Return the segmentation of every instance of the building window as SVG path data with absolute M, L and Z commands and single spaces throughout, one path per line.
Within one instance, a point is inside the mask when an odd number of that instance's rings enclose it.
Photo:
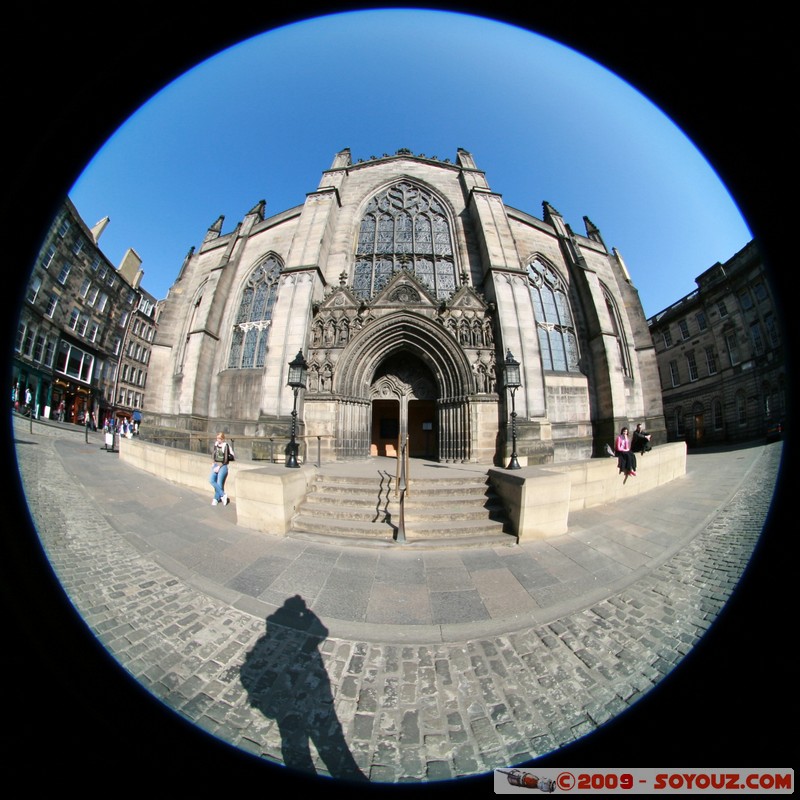
M 68 327 L 72 330 L 76 330 L 80 317 L 80 312 L 77 307 L 72 310 L 68 323 Z
M 56 246 L 51 244 L 42 256 L 40 263 L 43 269 L 48 269 L 54 258 L 56 254 Z
M 616 340 L 623 376 L 630 377 L 632 373 L 628 354 L 628 350 L 616 304 L 606 287 L 602 287 L 607 309 L 612 323 L 613 332 Z M 577 359 L 575 367 L 577 370 Z
M 680 385 L 680 380 L 678 366 L 678 361 L 670 361 L 669 365 L 670 369 L 671 385 L 674 387 Z
M 779 338 L 777 326 L 773 314 L 767 314 L 764 318 L 764 323 L 766 327 L 769 340 L 772 347 L 777 347 L 779 343 Z
M 96 286 L 92 286 L 88 293 L 87 297 L 87 301 L 90 306 L 94 306 L 97 300 L 99 294 L 99 290 Z
M 48 336 L 45 343 L 45 350 L 44 354 L 43 361 L 44 366 L 48 367 L 52 367 L 53 360 L 55 352 L 54 341 Z
M 746 424 L 746 399 L 743 392 L 738 392 L 735 399 L 737 418 L 739 425 L 742 426 Z
M 91 283 L 90 279 L 87 277 L 83 279 L 79 292 L 81 297 L 86 298 L 87 294 L 88 294 Z
M 740 360 L 737 340 L 735 332 L 732 331 L 725 334 L 725 341 L 730 361 L 731 366 L 734 366 L 738 364 Z
M 697 366 L 695 358 L 694 351 L 688 351 L 686 355 L 687 364 L 689 376 L 689 381 L 696 381 L 698 378 L 698 373 Z
M 260 368 L 264 366 L 272 314 L 277 297 L 282 266 L 276 256 L 269 256 L 256 267 L 247 280 L 243 290 L 233 330 L 228 363 L 228 368 Z
M 742 310 L 748 310 L 753 307 L 753 302 L 751 294 L 748 290 L 742 290 L 739 294 L 739 299 Z
M 72 378 L 87 383 L 91 381 L 94 362 L 94 356 L 62 340 L 59 347 L 55 366 L 55 370 Z
M 370 201 L 362 218 L 356 247 L 353 288 L 357 295 L 367 300 L 373 297 L 385 287 L 394 274 L 403 269 L 409 270 L 436 299 L 447 299 L 456 289 L 456 270 L 450 225 L 443 205 L 428 191 L 404 181 L 384 190 Z
M 723 429 L 723 424 L 722 405 L 720 399 L 714 399 L 712 402 L 712 423 L 715 431 L 719 431 Z
M 41 334 L 37 334 L 34 345 L 33 350 L 32 357 L 33 361 L 37 362 L 41 362 L 44 350 L 44 336 Z
M 59 299 L 57 295 L 51 294 L 49 298 L 47 306 L 45 311 L 45 315 L 52 318 L 56 310 Z
M 84 246 L 84 242 L 82 238 L 78 237 L 73 244 L 72 251 L 76 256 L 80 254 L 83 250 Z
M 690 336 L 688 325 L 685 319 L 681 319 L 678 323 L 682 338 L 682 339 L 687 340 Z
M 705 315 L 703 311 L 697 313 L 695 318 L 700 331 L 703 331 L 707 329 L 707 323 Z
M 663 332 L 663 340 L 665 348 L 669 348 L 672 346 L 673 342 L 670 329 L 666 328 Z
M 108 295 L 104 293 L 101 293 L 97 304 L 97 308 L 98 312 L 102 312 L 105 310 L 108 300 Z
M 750 327 L 750 332 L 754 355 L 758 356 L 763 354 L 765 349 L 759 323 L 753 322 Z
M 21 350 L 22 354 L 30 357 L 32 352 L 34 337 L 34 332 L 32 328 L 27 325 L 24 330 L 24 336 L 22 341 Z
M 68 263 L 63 264 L 59 273 L 57 277 L 58 282 L 62 284 L 62 285 L 66 283 L 68 277 L 72 266 Z
M 724 300 L 720 300 L 717 304 L 717 307 L 720 317 L 725 317 L 729 314 Z
M 768 293 L 766 288 L 763 282 L 757 282 L 753 287 L 753 292 L 758 302 L 762 302 L 768 298 Z
M 674 422 L 676 434 L 677 437 L 681 437 L 684 435 L 683 416 L 680 406 L 674 410 Z
M 27 327 L 24 322 L 20 322 L 18 326 L 17 331 L 14 348 L 16 352 L 22 352 L 23 344 Z
M 61 222 L 58 229 L 57 233 L 62 239 L 69 232 L 71 225 L 70 221 L 66 216 Z
M 26 298 L 29 303 L 33 304 L 37 298 L 41 285 L 41 280 L 38 276 L 34 276 L 29 283 Z
M 713 347 L 708 347 L 705 349 L 706 361 L 709 375 L 715 375 L 717 371 L 716 361 Z
M 528 265 L 529 286 L 534 308 L 543 368 L 550 371 L 578 371 L 579 357 L 577 342 L 572 315 L 563 281 L 553 267 L 536 257 Z M 617 343 L 621 341 L 619 327 L 615 309 L 611 305 L 609 312 L 616 327 Z M 623 349 L 621 352 L 623 369 L 627 369 L 627 360 Z M 606 303 L 610 302 L 606 293 Z

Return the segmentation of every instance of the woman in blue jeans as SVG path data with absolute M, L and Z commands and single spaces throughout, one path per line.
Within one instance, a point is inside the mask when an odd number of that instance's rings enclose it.
M 230 502 L 224 491 L 224 486 L 228 473 L 228 464 L 231 459 L 231 452 L 230 445 L 226 442 L 224 433 L 221 432 L 217 434 L 213 450 L 213 455 L 212 470 L 209 479 L 209 481 L 214 488 L 214 498 L 211 503 L 213 507 L 219 504 L 226 505 Z

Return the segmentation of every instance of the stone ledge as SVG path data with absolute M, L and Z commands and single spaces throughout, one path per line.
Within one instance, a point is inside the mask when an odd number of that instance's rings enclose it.
M 487 468 L 490 481 L 503 502 L 519 541 L 545 538 L 566 533 L 571 512 L 632 498 L 684 475 L 686 471 L 686 444 L 680 442 L 660 445 L 638 459 L 637 477 L 627 477 L 618 474 L 616 459 L 610 457 L 522 467 L 518 470 Z M 237 461 L 230 471 L 226 486 L 227 493 L 235 499 L 238 523 L 253 530 L 279 535 L 288 534 L 292 518 L 317 474 L 315 466 L 307 465 L 302 469 L 287 469 L 281 464 Z M 168 481 L 211 495 L 209 480 L 211 456 L 158 445 L 136 439 L 120 440 L 120 460 Z
M 526 467 L 512 471 L 495 468 L 489 470 L 490 481 L 502 499 L 519 540 L 541 539 L 566 533 L 571 512 L 628 499 L 684 475 L 686 471 L 686 444 L 680 442 L 659 445 L 644 456 L 637 456 L 638 466 L 636 478 L 619 475 L 616 458 L 600 458 Z

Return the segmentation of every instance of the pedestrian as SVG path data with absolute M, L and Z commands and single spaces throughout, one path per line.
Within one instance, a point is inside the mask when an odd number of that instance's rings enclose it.
M 627 476 L 636 476 L 636 456 L 631 450 L 631 440 L 629 436 L 629 428 L 623 427 L 618 435 L 615 439 L 615 454 L 618 459 L 618 464 L 619 472 L 623 473 Z
M 224 486 L 228 475 L 228 464 L 233 459 L 232 454 L 232 450 L 223 433 L 219 432 L 216 437 L 213 449 L 213 453 L 212 470 L 210 474 L 209 481 L 214 488 L 214 497 L 211 504 L 215 506 L 219 504 L 226 505 L 229 503 L 229 499 L 224 490 Z
M 644 430 L 642 423 L 638 423 L 633 433 L 631 449 L 634 454 L 639 453 L 642 455 L 652 449 L 651 442 L 651 435 Z
M 64 422 L 65 412 L 65 402 L 62 398 L 58 406 L 57 416 L 59 422 Z

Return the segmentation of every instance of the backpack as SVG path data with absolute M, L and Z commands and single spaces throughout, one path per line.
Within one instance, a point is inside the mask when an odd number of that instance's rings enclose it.
M 228 449 L 228 461 L 231 462 L 235 461 L 235 454 L 232 447 L 230 443 L 226 443 L 226 445 Z

